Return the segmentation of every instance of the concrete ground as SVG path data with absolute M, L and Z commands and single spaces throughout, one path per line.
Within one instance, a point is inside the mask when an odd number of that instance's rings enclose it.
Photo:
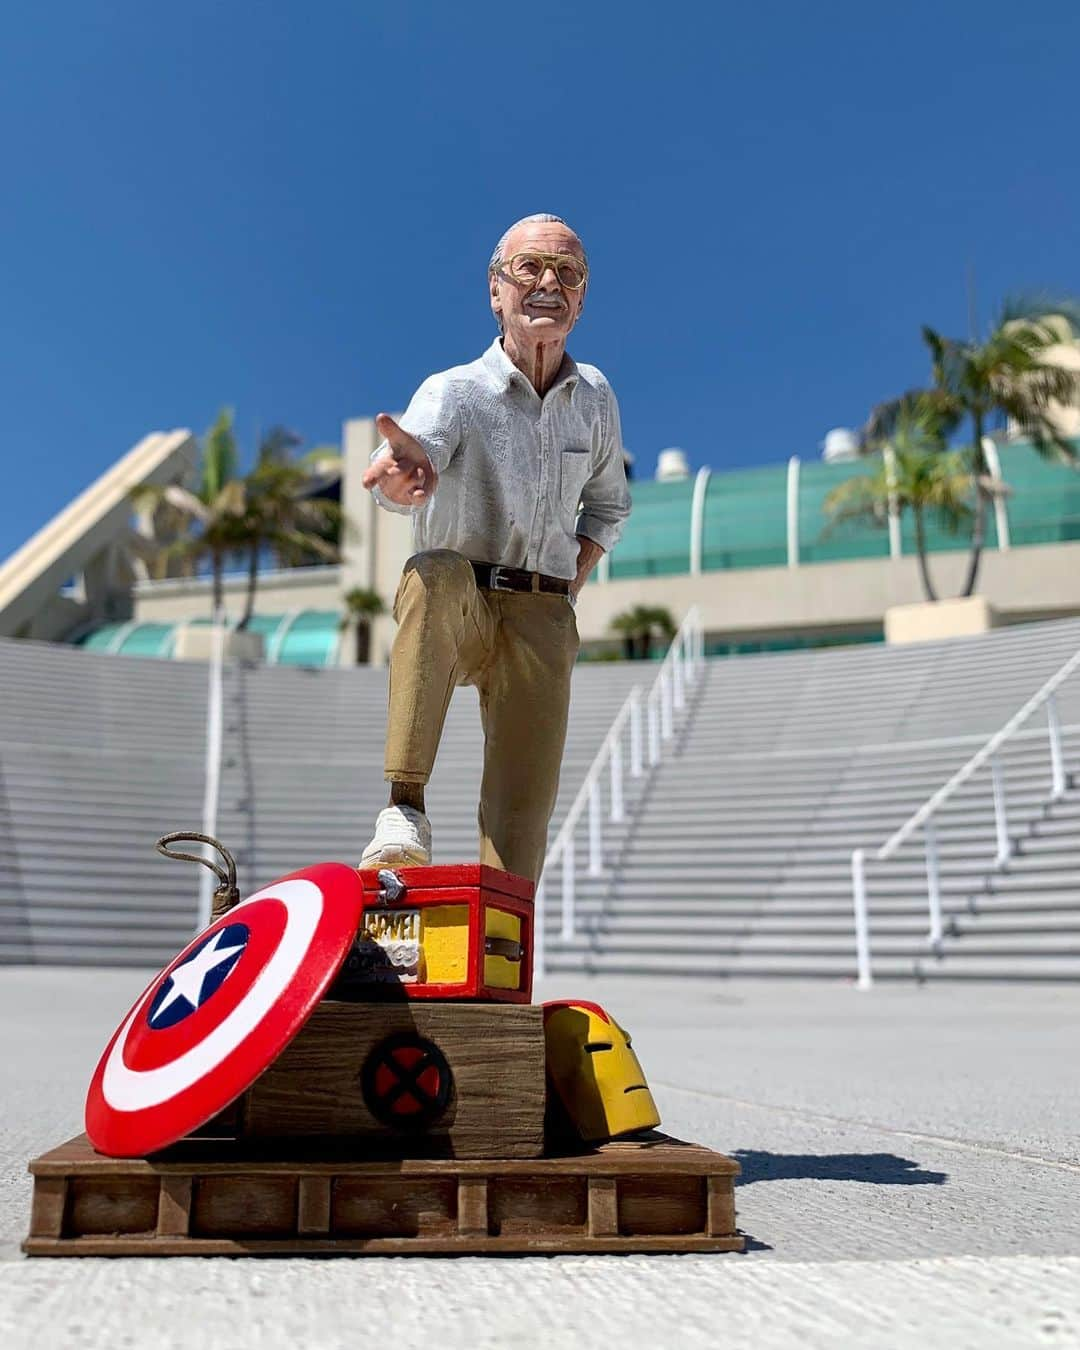
M 6 968 L 0 974 L 0 1337 L 4 1347 L 322 1347 L 605 1347 L 836 1347 L 1080 1346 L 1080 988 L 883 986 L 866 995 L 844 985 L 562 979 L 547 982 L 538 998 L 575 993 L 605 1003 L 631 1030 L 669 1132 L 733 1154 L 743 1165 L 737 1216 L 749 1243 L 746 1255 L 660 1257 L 68 1260 L 25 1259 L 18 1251 L 30 1208 L 26 1160 L 79 1131 L 85 1086 L 108 1035 L 146 980 L 135 972 Z

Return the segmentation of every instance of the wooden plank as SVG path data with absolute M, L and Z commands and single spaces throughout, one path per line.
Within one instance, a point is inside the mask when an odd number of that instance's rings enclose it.
M 458 1158 L 535 1158 L 543 1153 L 546 1094 L 542 1010 L 539 1006 L 443 1003 L 398 1005 L 323 1001 L 304 1028 L 246 1094 L 244 1135 L 248 1140 L 348 1136 L 352 1148 L 372 1142 L 401 1152 Z M 437 1070 L 450 1084 L 446 1100 L 428 1120 L 403 1112 L 395 1119 L 378 1118 L 377 1079 L 364 1074 L 365 1066 L 386 1053 L 380 1048 L 390 1036 L 417 1036 L 433 1045 L 446 1062 Z M 384 1074 L 390 1091 L 400 1089 L 392 1107 L 426 1105 L 401 1088 L 409 1085 L 398 1069 L 398 1078 Z
M 582 1176 L 553 1175 L 535 1171 L 528 1177 L 491 1177 L 488 1183 L 488 1233 L 495 1237 L 517 1236 L 526 1241 L 535 1236 L 586 1235 L 588 1231 L 588 1180 Z
M 233 1174 L 210 1174 L 199 1177 L 191 1212 L 190 1233 L 194 1237 L 265 1238 L 276 1237 L 286 1239 L 295 1237 L 298 1208 L 299 1176 L 294 1172 L 255 1175 L 238 1170 Z
M 617 1186 L 615 1177 L 601 1176 L 589 1176 L 588 1181 L 588 1231 L 590 1238 L 608 1237 L 618 1233 Z
M 69 1181 L 63 1175 L 35 1178 L 31 1214 L 30 1233 L 32 1238 L 55 1239 L 61 1237 Z
M 745 1240 L 739 1235 L 711 1238 L 702 1235 L 661 1237 L 633 1236 L 596 1237 L 560 1234 L 552 1236 L 469 1237 L 462 1235 L 443 1237 L 344 1239 L 327 1238 L 258 1240 L 104 1237 L 61 1239 L 29 1238 L 21 1248 L 29 1256 L 159 1256 L 396 1255 L 634 1253 L 646 1254 L 742 1252 Z
M 618 1185 L 618 1232 L 625 1236 L 645 1236 L 705 1234 L 707 1221 L 706 1202 L 706 1179 L 699 1176 L 657 1175 L 639 1168 L 638 1175 L 620 1177 Z
M 75 1175 L 70 1179 L 65 1226 L 72 1234 L 91 1235 L 154 1234 L 157 1228 L 160 1187 L 159 1178 L 147 1175 L 111 1176 L 105 1185 L 99 1177 L 84 1177 Z
M 329 1233 L 330 1222 L 331 1179 L 327 1176 L 303 1176 L 299 1179 L 297 1221 L 297 1232 L 303 1236 Z
M 732 1177 L 726 1176 L 710 1176 L 707 1180 L 707 1211 L 706 1234 L 711 1237 L 734 1234 L 736 1229 L 734 1189 Z
M 459 1179 L 455 1177 L 396 1177 L 347 1174 L 334 1179 L 331 1189 L 331 1232 L 334 1237 L 363 1239 L 447 1237 L 457 1232 L 458 1194 Z
M 158 1238 L 185 1237 L 189 1234 L 191 1205 L 193 1189 L 193 1177 L 189 1174 L 163 1175 L 160 1181 L 157 1224 L 156 1230 Z
M 655 1134 L 571 1157 L 505 1161 L 325 1159 L 316 1156 L 267 1162 L 260 1169 L 236 1146 L 198 1141 L 201 1161 L 109 1160 L 110 1170 L 96 1169 L 84 1139 L 74 1140 L 51 1155 L 53 1164 L 67 1157 L 68 1176 L 42 1174 L 36 1160 L 34 1220 L 24 1250 L 33 1255 L 418 1253 L 683 1252 L 742 1250 L 743 1238 L 734 1230 L 733 1163 L 719 1154 Z M 148 1202 L 150 1185 L 157 1189 L 156 1217 Z M 702 1159 L 712 1160 L 712 1174 L 699 1170 Z
M 469 1176 L 463 1176 L 459 1179 L 457 1200 L 458 1216 L 458 1233 L 466 1237 L 488 1237 L 488 1178 Z
M 29 1169 L 34 1176 L 111 1176 L 230 1173 L 242 1168 L 246 1174 L 301 1171 L 306 1175 L 340 1175 L 431 1176 L 469 1174 L 489 1176 L 532 1176 L 540 1163 L 545 1174 L 581 1175 L 666 1174 L 736 1177 L 740 1171 L 737 1161 L 706 1148 L 651 1131 L 633 1140 L 618 1140 L 583 1153 L 529 1159 L 405 1158 L 372 1156 L 367 1145 L 361 1158 L 348 1142 L 288 1140 L 287 1145 L 275 1144 L 272 1155 L 252 1141 L 187 1140 L 152 1158 L 117 1159 L 96 1153 L 84 1133 L 30 1162 Z

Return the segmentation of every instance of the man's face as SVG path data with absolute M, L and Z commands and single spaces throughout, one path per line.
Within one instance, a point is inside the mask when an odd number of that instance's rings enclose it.
M 511 337 L 518 348 L 566 340 L 582 309 L 586 287 L 574 290 L 561 285 L 553 269 L 548 265 L 536 281 L 522 282 L 511 278 L 503 268 L 489 276 L 492 310 L 502 321 L 505 337 Z M 555 223 L 531 222 L 520 226 L 512 232 L 503 248 L 503 259 L 510 259 L 514 254 L 529 251 L 548 254 L 568 254 L 583 260 L 584 252 L 576 235 L 566 225 Z

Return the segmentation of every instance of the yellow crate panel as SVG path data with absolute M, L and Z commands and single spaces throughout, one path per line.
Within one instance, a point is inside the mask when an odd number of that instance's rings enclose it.
M 487 955 L 484 959 L 484 984 L 492 988 L 520 989 L 523 961 L 514 962 L 500 955 Z M 485 936 L 505 938 L 521 942 L 521 920 L 518 916 L 489 906 L 486 910 Z
M 423 980 L 429 984 L 446 984 L 465 983 L 468 975 L 468 951 L 469 907 L 465 905 L 426 906 L 422 908 L 421 948 L 423 955 Z

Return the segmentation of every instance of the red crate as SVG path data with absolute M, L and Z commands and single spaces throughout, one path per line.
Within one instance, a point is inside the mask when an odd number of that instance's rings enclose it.
M 475 863 L 390 869 L 405 890 L 393 896 L 394 887 L 382 888 L 377 870 L 363 870 L 364 906 L 360 929 L 330 997 L 484 1000 L 529 1003 L 532 994 L 533 884 L 522 877 Z

